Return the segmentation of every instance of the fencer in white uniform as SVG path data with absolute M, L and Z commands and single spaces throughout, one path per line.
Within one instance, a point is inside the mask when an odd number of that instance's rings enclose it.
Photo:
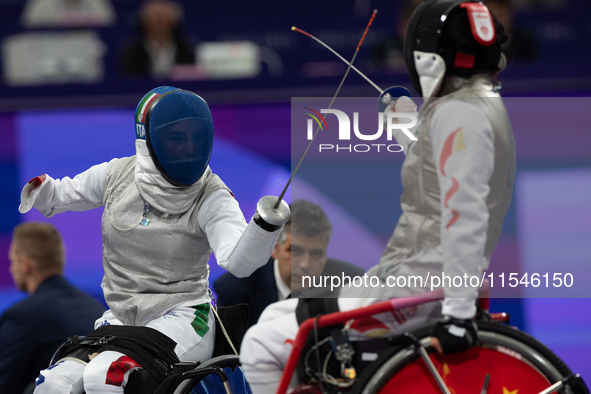
M 109 309 L 95 324 L 96 328 L 106 325 L 126 325 L 151 327 L 176 341 L 175 352 L 181 361 L 205 361 L 212 356 L 215 324 L 210 306 L 208 261 L 212 251 L 221 267 L 240 277 L 248 276 L 268 260 L 285 221 L 289 218 L 289 208 L 284 201 L 277 210 L 266 212 L 267 203 L 257 205 L 258 211 L 248 225 L 231 191 L 208 166 L 213 144 L 213 122 L 207 103 L 194 93 L 167 86 L 154 89 L 144 96 L 136 109 L 136 155 L 96 165 L 72 178 L 53 179 L 48 174 L 35 178 L 25 186 L 22 193 L 20 210 L 24 213 L 33 207 L 48 217 L 67 211 L 80 211 L 104 207 L 102 222 L 104 276 L 102 286 Z M 77 359 L 64 359 L 40 373 L 34 393 L 122 393 L 130 373 L 142 366 L 121 352 L 104 351 L 87 364 Z
M 500 236 L 502 224 L 511 200 L 515 171 L 515 151 L 513 134 L 504 104 L 493 86 L 493 81 L 504 66 L 504 58 L 499 47 L 506 38 L 503 27 L 496 22 L 486 7 L 479 3 L 453 0 L 430 0 L 420 4 L 411 17 L 406 38 L 406 61 L 414 88 L 426 99 L 418 113 L 418 123 L 412 131 L 418 140 L 413 142 L 401 132 L 394 136 L 403 147 L 406 156 L 402 168 L 403 193 L 400 200 L 403 212 L 378 264 L 368 271 L 369 276 L 378 276 L 383 287 L 342 287 L 338 302 L 340 311 L 350 310 L 390 298 L 409 297 L 430 290 L 430 283 L 409 287 L 391 287 L 386 284 L 389 277 L 427 276 L 478 277 L 488 268 L 490 257 Z M 432 302 L 390 313 L 375 316 L 387 329 L 387 335 L 396 335 L 435 323 L 432 334 L 436 348 L 446 353 L 460 352 L 474 346 L 478 334 L 472 320 L 475 314 L 478 285 L 450 281 L 443 284 L 445 298 L 442 303 Z M 241 362 L 254 394 L 272 393 L 276 390 L 298 329 L 295 312 L 299 300 L 288 300 L 268 306 L 257 323 L 248 331 L 241 347 Z M 389 106 L 388 111 L 405 112 L 416 111 L 416 106 L 408 97 L 401 97 Z M 349 335 L 354 338 L 363 337 L 366 333 L 350 328 Z M 291 385 L 298 383 L 294 376 Z

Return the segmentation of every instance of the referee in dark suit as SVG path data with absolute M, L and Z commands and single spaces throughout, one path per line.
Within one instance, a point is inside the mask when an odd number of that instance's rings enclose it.
M 312 279 L 316 278 L 312 285 L 319 284 L 320 276 L 336 276 L 340 278 L 344 275 L 349 277 L 362 276 L 366 272 L 361 268 L 347 262 L 327 258 L 326 252 L 330 238 L 332 227 L 329 221 L 321 207 L 305 200 L 297 200 L 291 204 L 291 219 L 287 222 L 268 263 L 254 272 L 249 278 L 238 278 L 229 273 L 225 273 L 214 282 L 214 288 L 219 306 L 229 306 L 242 303 L 250 305 L 250 316 L 249 325 L 256 323 L 263 310 L 270 304 L 284 299 L 297 296 L 307 290 L 314 290 L 306 278 L 303 282 L 302 277 L 307 276 Z
M 7 309 L 0 318 L 0 394 L 22 394 L 26 386 L 32 391 L 32 385 L 41 370 L 47 368 L 53 354 L 68 337 L 75 335 L 85 335 L 93 330 L 95 320 L 101 317 L 105 309 L 102 304 L 89 295 L 74 287 L 62 276 L 65 256 L 63 243 L 58 232 L 51 224 L 28 222 L 15 227 L 9 252 L 10 270 L 14 281 L 19 290 L 25 291 L 31 296 Z

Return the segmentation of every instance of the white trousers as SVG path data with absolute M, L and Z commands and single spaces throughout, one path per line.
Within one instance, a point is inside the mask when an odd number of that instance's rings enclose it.
M 299 328 L 295 314 L 295 310 L 298 303 L 298 299 L 287 299 L 270 305 L 264 310 L 257 323 L 248 330 L 242 343 L 240 353 L 240 359 L 245 376 L 254 394 L 268 394 L 276 391 Z M 356 321 L 348 332 L 349 336 L 354 341 L 379 337 L 399 335 L 407 331 L 412 331 L 437 321 L 441 316 L 441 302 L 429 302 L 393 312 L 384 313 Z M 362 307 L 394 298 L 410 297 L 429 290 L 425 288 L 389 288 L 380 286 L 376 287 L 343 287 L 338 299 L 339 311 L 346 311 Z M 440 271 L 440 264 L 432 265 L 426 264 L 422 267 L 401 264 L 396 270 L 395 275 L 420 275 L 422 269 L 431 272 Z M 296 387 L 299 383 L 294 373 L 289 387 Z M 371 269 L 367 275 L 373 275 L 377 270 Z
M 36 381 L 35 394 L 79 394 L 84 391 L 88 394 L 115 393 L 123 393 L 130 373 L 142 367 L 125 354 L 115 351 L 106 351 L 100 353 L 87 364 L 79 360 L 67 358 L 42 371 Z M 188 307 L 178 307 L 149 322 L 146 326 L 154 329 L 168 336 L 176 342 L 175 352 L 181 361 L 198 361 L 203 362 L 211 358 L 213 351 L 215 331 L 214 313 L 210 310 L 207 324 L 209 328 L 202 338 L 192 325 L 196 325 L 195 309 Z M 95 324 L 95 329 L 106 324 L 115 325 L 123 325 L 121 321 L 116 318 L 109 309 Z

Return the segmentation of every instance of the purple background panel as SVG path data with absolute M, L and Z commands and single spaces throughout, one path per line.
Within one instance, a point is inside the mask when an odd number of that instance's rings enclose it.
M 591 364 L 588 359 L 591 349 L 590 329 L 591 325 L 591 299 L 570 298 L 556 299 L 528 298 L 523 300 L 525 313 L 524 317 L 526 331 L 547 346 L 567 364 L 573 373 L 579 373 L 588 385 L 591 380 Z
M 548 162 L 573 162 L 590 159 L 591 133 L 589 133 L 589 108 L 591 108 L 591 98 L 585 97 L 563 97 L 559 98 L 551 97 L 511 97 L 504 100 L 513 128 L 519 161 L 541 160 Z
M 589 297 L 591 293 L 590 263 L 591 259 L 591 201 L 591 169 L 587 168 L 547 171 L 522 171 L 517 180 L 517 196 L 521 265 L 522 272 L 548 272 L 552 278 L 555 273 L 569 273 L 573 275 L 574 283 L 571 288 L 540 287 L 536 289 L 526 288 L 523 295 L 531 297 Z

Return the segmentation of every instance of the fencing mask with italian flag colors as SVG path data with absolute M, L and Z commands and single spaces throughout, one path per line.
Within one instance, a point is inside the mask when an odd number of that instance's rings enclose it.
M 211 113 L 207 104 L 201 97 L 192 92 L 168 86 L 162 86 L 152 90 L 144 96 L 138 105 L 135 113 L 136 131 L 136 138 L 145 140 L 150 155 L 156 167 L 167 181 L 176 186 L 190 186 L 198 180 L 207 167 L 211 156 L 213 145 L 213 123 Z

